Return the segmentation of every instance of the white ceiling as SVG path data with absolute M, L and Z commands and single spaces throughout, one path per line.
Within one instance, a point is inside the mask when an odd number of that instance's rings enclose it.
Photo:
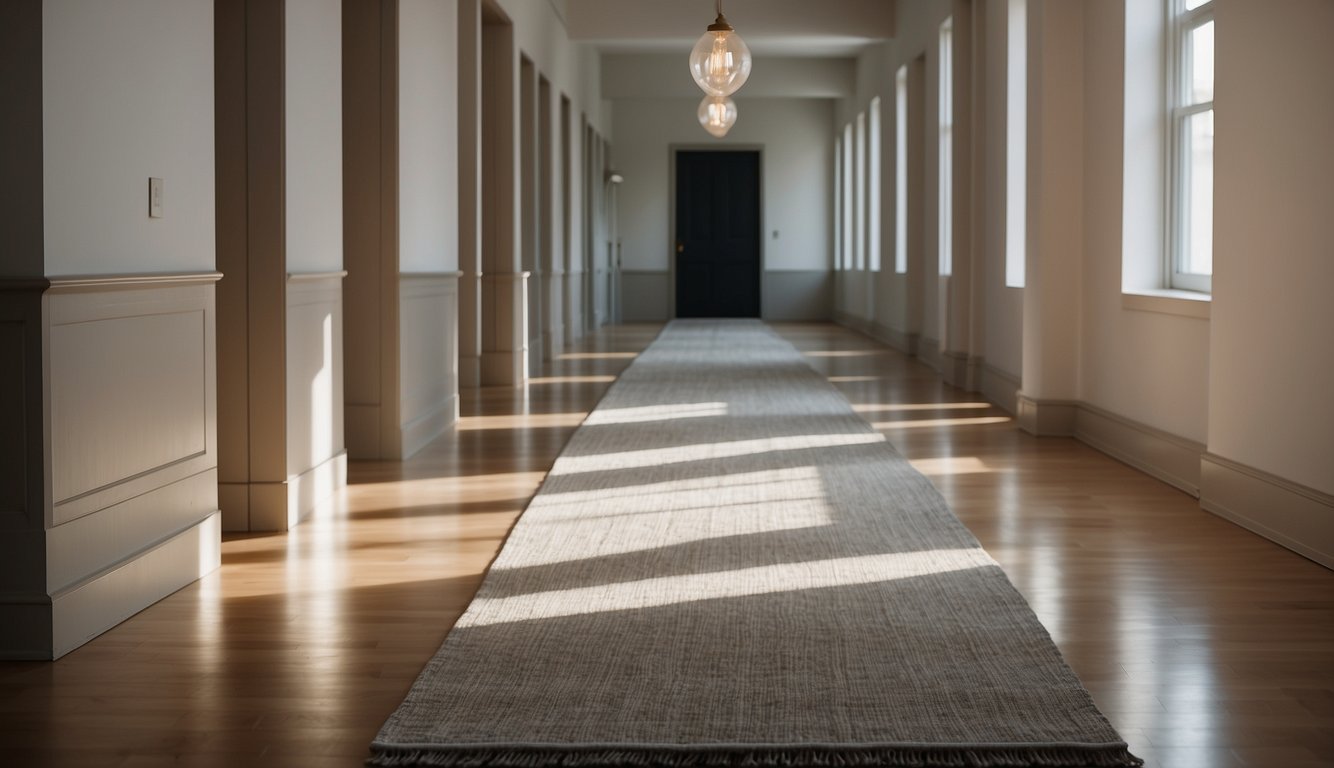
M 826 57 L 855 56 L 866 46 L 893 36 L 895 0 L 723 0 L 726 17 L 757 56 L 809 56 Z M 714 19 L 716 0 L 560 0 L 571 39 L 589 43 L 610 54 L 679 52 L 688 49 Z

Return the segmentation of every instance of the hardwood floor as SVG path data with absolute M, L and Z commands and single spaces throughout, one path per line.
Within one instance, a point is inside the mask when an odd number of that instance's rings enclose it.
M 227 537 L 221 569 L 162 601 L 56 663 L 0 663 L 0 761 L 7 765 L 165 766 L 170 765 L 357 766 L 367 754 L 367 745 L 471 597 L 485 567 L 568 437 L 614 377 L 656 335 L 656 326 L 604 329 L 580 342 L 522 389 L 466 391 L 459 428 L 407 462 L 353 462 L 348 490 L 288 535 Z M 777 326 L 934 483 L 1030 602 L 1108 718 L 1153 767 L 1334 765 L 1334 573 L 1198 509 L 1196 500 L 1070 439 L 1028 437 L 1002 411 L 943 383 L 930 369 L 847 330 L 815 324 Z

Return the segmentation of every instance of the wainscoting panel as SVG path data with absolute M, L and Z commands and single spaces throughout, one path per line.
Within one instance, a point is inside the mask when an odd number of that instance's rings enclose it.
M 792 271 L 777 271 L 769 270 L 762 273 L 762 318 L 771 321 L 829 321 L 833 316 L 834 305 L 832 273 L 826 270 Z
M 672 317 L 671 292 L 671 274 L 666 271 L 621 270 L 621 280 L 622 320 L 627 323 L 644 322 L 664 322 Z
M 16 614 L 39 625 L 19 629 L 24 642 L 47 637 L 43 648 L 4 648 L 5 654 L 53 658 L 62 655 L 148 605 L 216 568 L 220 549 L 216 434 L 215 273 L 211 274 L 53 278 L 43 298 L 46 368 L 43 385 L 49 429 L 45 534 L 40 544 L 45 551 L 45 593 L 35 613 L 30 600 Z
M 65 286 L 54 283 L 47 297 L 51 473 L 54 524 L 58 525 L 216 466 L 212 285 L 165 285 Z
M 404 274 L 400 279 L 401 413 L 401 457 L 406 459 L 456 422 L 458 411 L 457 327 L 458 315 L 458 273 Z
M 290 275 L 287 282 L 286 333 L 287 513 L 287 528 L 299 522 L 319 503 L 331 496 L 345 483 L 345 457 L 344 418 L 342 280 L 345 272 Z

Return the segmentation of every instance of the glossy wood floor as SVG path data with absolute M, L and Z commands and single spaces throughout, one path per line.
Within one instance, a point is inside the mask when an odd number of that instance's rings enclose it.
M 460 428 L 406 463 L 353 463 L 347 493 L 289 534 L 227 538 L 221 570 L 169 597 L 56 663 L 0 664 L 0 765 L 201 766 L 359 766 L 368 744 L 469 600 L 487 564 L 565 441 L 611 380 L 657 334 L 656 326 L 606 329 L 580 342 L 523 389 L 466 392 Z M 1113 724 L 1154 767 L 1334 765 L 1334 573 L 1198 509 L 1196 500 L 1069 439 L 1026 437 L 1001 410 L 942 384 L 932 370 L 857 335 L 829 325 L 778 326 L 939 488 L 1028 599 Z

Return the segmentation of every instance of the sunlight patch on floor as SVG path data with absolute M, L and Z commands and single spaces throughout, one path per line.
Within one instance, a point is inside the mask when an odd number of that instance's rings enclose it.
M 665 421 L 678 419 L 723 416 L 728 414 L 728 404 L 724 402 L 669 404 L 619 408 L 600 408 L 588 416 L 586 423 L 590 425 L 607 425 Z
M 869 444 L 885 442 L 884 436 L 874 433 L 853 434 L 801 435 L 699 444 L 581 456 L 563 456 L 557 460 L 550 473 L 554 476 L 629 469 L 697 461 L 710 461 L 725 458 L 782 451 Z
M 804 590 L 873 584 L 993 566 L 995 562 L 980 548 L 972 548 L 858 556 L 745 568 L 720 572 L 677 575 L 627 582 L 495 598 L 476 598 L 455 628 L 476 627 L 611 611 L 636 610 L 714 599 L 726 599 Z
M 834 523 L 817 468 L 808 466 L 638 485 L 630 489 L 618 488 L 537 495 L 525 514 L 527 525 L 515 531 L 504 553 L 492 567 L 497 571 L 644 551 L 705 540 L 826 526 Z
M 876 422 L 871 425 L 877 429 L 897 429 L 930 428 L 1007 423 L 1013 420 L 1009 417 L 988 417 L 954 418 Z
M 898 412 L 916 411 L 957 410 L 981 410 L 993 407 L 990 403 L 982 402 L 943 402 L 937 403 L 853 404 L 853 411 L 860 413 Z
M 472 416 L 459 418 L 455 428 L 460 431 L 494 430 L 503 429 L 510 430 L 557 427 L 578 427 L 586 415 L 582 413 L 553 413 L 549 414 L 508 414 L 485 416 Z

